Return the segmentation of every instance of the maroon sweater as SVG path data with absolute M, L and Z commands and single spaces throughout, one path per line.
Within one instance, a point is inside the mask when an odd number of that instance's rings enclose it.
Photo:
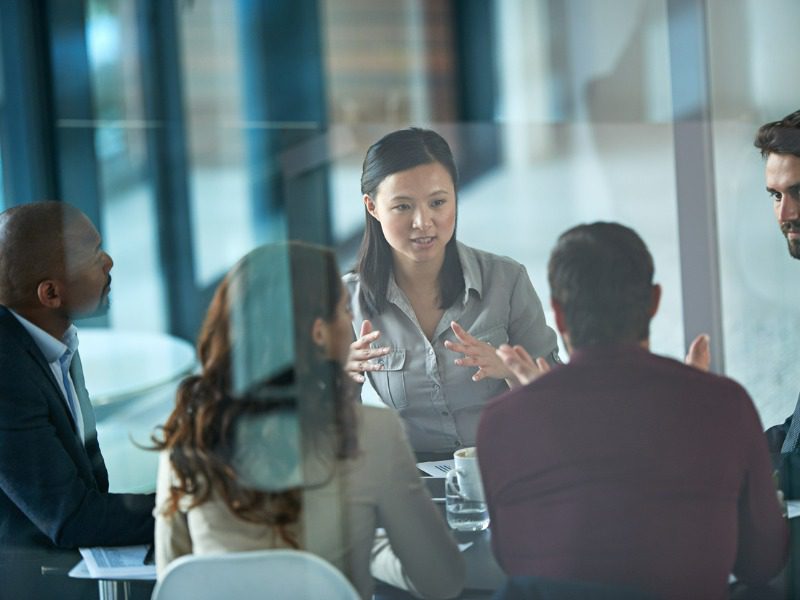
M 714 600 L 727 597 L 728 574 L 750 583 L 765 582 L 780 571 L 787 554 L 787 529 L 777 501 L 766 443 L 758 415 L 746 391 L 735 381 L 703 372 L 631 345 L 590 347 L 573 353 L 569 364 L 561 366 L 531 384 L 495 399 L 484 411 L 477 436 L 478 455 L 490 513 L 493 547 L 499 563 L 509 575 L 529 575 L 626 585 L 666 598 Z

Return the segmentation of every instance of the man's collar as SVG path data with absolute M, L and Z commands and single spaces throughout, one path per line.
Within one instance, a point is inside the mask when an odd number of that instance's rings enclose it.
M 48 363 L 57 362 L 66 350 L 70 350 L 74 353 L 78 348 L 77 329 L 72 323 L 69 327 L 60 341 L 30 321 L 26 319 L 13 310 L 9 308 L 9 312 L 14 316 L 32 338 Z
M 570 363 L 575 363 L 587 360 L 601 360 L 606 361 L 613 360 L 617 360 L 621 357 L 637 357 L 651 355 L 651 352 L 640 344 L 633 342 L 609 342 L 611 343 L 592 344 L 573 349 L 570 355 Z

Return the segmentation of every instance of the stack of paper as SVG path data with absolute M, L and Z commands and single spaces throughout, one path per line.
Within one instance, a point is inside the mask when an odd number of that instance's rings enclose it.
M 90 579 L 130 579 L 155 580 L 156 576 L 155 564 L 144 564 L 144 559 L 148 549 L 148 545 L 139 546 L 79 548 L 80 552 L 84 559 L 83 563 Z M 80 564 L 69 574 L 74 577 L 82 577 Z
M 431 461 L 417 463 L 418 469 L 433 477 L 445 477 L 448 471 L 454 468 L 454 460 L 450 459 L 451 460 Z

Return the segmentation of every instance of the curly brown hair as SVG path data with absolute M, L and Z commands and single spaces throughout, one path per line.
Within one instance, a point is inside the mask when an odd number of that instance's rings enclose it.
M 197 349 L 202 373 L 186 378 L 179 386 L 175 407 L 161 431 L 161 438 L 153 436 L 154 448 L 168 452 L 175 479 L 165 511 L 172 515 L 183 498 L 189 499 L 188 509 L 203 504 L 215 492 L 235 515 L 243 520 L 273 527 L 289 546 L 300 547 L 288 527 L 299 520 L 302 509 L 301 492 L 306 483 L 292 489 L 264 490 L 249 485 L 235 461 L 237 427 L 245 421 L 283 411 L 296 415 L 304 447 L 311 447 L 319 438 L 334 439 L 335 459 L 354 457 L 357 451 L 354 412 L 355 389 L 337 362 L 326 360 L 311 338 L 312 325 L 318 317 L 329 323 L 334 317 L 343 289 L 333 253 L 321 247 L 295 242 L 265 245 L 249 253 L 230 270 L 216 290 L 198 338 Z M 265 464 L 280 462 L 281 456 L 257 456 Z

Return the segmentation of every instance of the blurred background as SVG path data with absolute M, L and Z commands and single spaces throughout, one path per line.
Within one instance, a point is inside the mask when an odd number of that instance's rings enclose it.
M 766 428 L 791 415 L 800 385 L 800 343 L 792 332 L 800 332 L 800 262 L 790 259 L 764 190 L 763 161 L 751 143 L 758 126 L 800 108 L 799 2 L 792 0 L 8 0 L 0 3 L 0 113 L 1 207 L 54 197 L 78 205 L 94 220 L 115 263 L 111 313 L 81 325 L 95 330 L 82 345 L 90 391 L 95 393 L 103 448 L 124 465 L 134 441 L 143 443 L 169 408 L 176 381 L 194 367 L 191 345 L 216 283 L 241 254 L 266 241 L 297 238 L 334 246 L 343 271 L 351 269 L 363 228 L 359 170 L 367 147 L 386 132 L 412 125 L 436 129 L 452 144 L 461 171 L 458 236 L 464 243 L 522 261 L 546 306 L 549 298 L 545 266 L 556 237 L 571 225 L 598 220 L 617 220 L 636 229 L 651 249 L 665 296 L 652 326 L 652 350 L 681 359 L 694 334 L 711 332 L 715 369 L 740 381 L 753 396 Z M 121 475 L 112 465 L 112 488 L 146 489 L 151 482 Z M 156 461 L 143 452 L 134 460 Z

